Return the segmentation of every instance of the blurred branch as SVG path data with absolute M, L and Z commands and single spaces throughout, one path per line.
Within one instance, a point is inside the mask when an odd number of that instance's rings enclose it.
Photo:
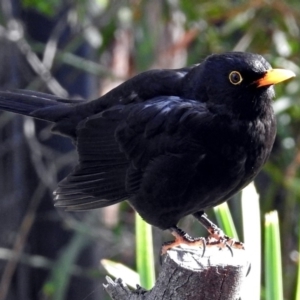
M 33 268 L 43 269 L 47 269 L 48 270 L 52 269 L 54 264 L 55 264 L 55 260 L 47 259 L 49 258 L 39 255 L 29 255 L 25 253 L 21 253 L 21 254 L 18 259 L 20 263 L 27 265 Z M 98 271 L 100 275 L 100 271 L 96 270 L 97 269 L 84 268 L 79 265 L 73 264 L 71 269 L 70 270 L 70 274 L 76 276 L 80 276 L 89 278 L 93 277 L 96 277 L 92 275 L 97 275 L 95 271 Z M 0 260 L 4 260 L 11 261 L 16 260 L 17 256 L 18 258 L 18 253 L 14 252 L 13 250 L 4 248 L 0 248 Z
M 35 72 L 47 86 L 50 91 L 55 94 L 61 97 L 69 97 L 67 92 L 52 75 L 50 71 L 43 63 L 36 54 L 31 48 L 31 47 L 24 37 L 24 30 L 22 24 L 16 19 L 11 19 L 7 24 L 7 29 L 6 29 L 0 25 L 0 37 L 6 38 L 10 41 L 15 43 L 21 52 L 26 58 L 29 64 Z
M 92 60 L 81 57 L 75 54 L 65 50 L 55 49 L 55 53 L 56 57 L 55 58 L 58 63 L 62 63 L 66 64 L 90 74 L 98 76 L 103 76 L 108 77 L 113 80 L 121 80 L 123 81 L 129 78 L 117 75 L 109 68 L 106 67 L 97 62 L 92 61 Z M 46 51 L 44 44 L 34 43 L 31 48 L 37 53 L 42 53 Z
M 54 59 L 58 49 L 58 42 L 60 37 L 62 33 L 65 29 L 67 24 L 66 20 L 66 17 L 62 18 L 56 23 L 51 35 L 50 36 L 45 46 L 42 64 L 49 70 L 51 69 L 54 61 Z
M 37 187 L 30 201 L 29 206 L 21 224 L 20 228 L 17 234 L 13 247 L 14 257 L 9 261 L 7 263 L 2 274 L 0 284 L 0 300 L 5 300 L 10 286 L 11 281 L 22 253 L 25 244 L 29 233 L 34 222 L 35 218 L 35 214 L 38 207 L 42 198 L 42 196 L 45 192 L 46 188 L 42 182 Z
M 293 158 L 287 167 L 285 171 L 285 176 L 284 176 L 287 182 L 295 178 L 298 168 L 299 170 L 300 164 L 300 149 L 299 145 L 297 145 L 295 154 Z
M 37 139 L 35 133 L 35 124 L 33 118 L 25 118 L 24 125 L 24 136 L 30 151 L 29 151 L 32 163 L 38 176 L 44 184 L 49 190 L 55 190 L 57 183 L 55 179 L 56 178 L 57 170 L 55 164 L 45 165 L 43 158 L 43 153 L 42 149 L 41 144 Z

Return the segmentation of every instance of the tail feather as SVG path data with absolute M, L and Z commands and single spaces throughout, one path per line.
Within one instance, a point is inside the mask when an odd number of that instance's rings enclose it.
M 0 110 L 3 110 L 24 115 L 31 116 L 52 122 L 56 121 L 53 112 L 57 111 L 58 113 L 57 106 L 60 106 L 60 110 L 65 106 L 66 108 L 70 106 L 70 104 L 81 103 L 81 100 L 71 100 L 60 98 L 56 96 L 43 93 L 39 92 L 35 92 L 26 90 L 11 90 L 9 91 L 0 91 Z M 49 114 L 47 114 L 47 110 L 49 110 Z M 40 112 L 44 112 L 41 115 Z

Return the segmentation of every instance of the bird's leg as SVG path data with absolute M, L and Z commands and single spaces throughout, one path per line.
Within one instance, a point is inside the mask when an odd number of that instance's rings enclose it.
M 203 211 L 200 211 L 192 215 L 206 228 L 210 235 L 209 235 L 207 244 L 210 245 L 218 245 L 223 247 L 227 247 L 231 248 L 231 247 L 240 249 L 244 249 L 244 244 L 224 234 L 223 230 L 222 230 L 215 224 L 211 221 Z
M 207 229 L 210 234 L 208 238 L 199 237 L 195 238 L 189 235 L 181 229 L 176 226 L 169 227 L 171 234 L 175 237 L 175 241 L 166 242 L 162 245 L 161 254 L 165 254 L 168 250 L 181 244 L 185 244 L 190 246 L 203 247 L 203 256 L 205 252 L 206 246 L 216 246 L 222 248 L 227 247 L 232 253 L 232 248 L 244 249 L 244 245 L 240 242 L 235 240 L 224 234 L 224 233 L 218 226 L 208 219 L 207 215 L 204 212 L 200 211 L 192 215 Z
M 181 244 L 185 244 L 187 245 L 199 247 L 202 246 L 204 250 L 203 251 L 203 255 L 205 251 L 206 242 L 205 239 L 201 237 L 197 238 L 194 238 L 189 235 L 181 229 L 176 226 L 174 226 L 169 228 L 169 230 L 174 237 L 175 237 L 175 241 L 166 242 L 162 245 L 161 254 L 165 254 L 168 250 Z

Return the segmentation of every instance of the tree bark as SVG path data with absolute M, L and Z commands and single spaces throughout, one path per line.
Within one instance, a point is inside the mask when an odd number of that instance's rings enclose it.
M 111 278 L 107 277 L 108 284 L 104 285 L 106 290 L 112 299 L 117 300 L 137 300 L 141 299 L 146 300 L 182 300 L 186 299 L 191 300 L 235 300 L 239 299 L 242 284 L 250 268 L 250 263 L 245 250 L 239 249 L 219 248 L 215 246 L 208 246 L 203 257 L 203 249 L 193 247 L 183 246 L 170 249 L 166 255 L 158 278 L 155 285 L 150 291 L 146 291 L 140 288 L 132 291 L 123 283 L 122 279 L 116 279 L 114 282 Z

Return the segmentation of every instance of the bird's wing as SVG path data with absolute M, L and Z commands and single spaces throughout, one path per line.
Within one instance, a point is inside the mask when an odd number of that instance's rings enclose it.
M 98 114 L 86 119 L 80 123 L 77 128 L 77 137 L 75 142 L 79 156 L 79 163 L 72 173 L 59 183 L 58 187 L 55 193 L 56 206 L 65 207 L 71 210 L 84 210 L 107 206 L 117 203 L 127 198 L 127 194 L 125 190 L 125 179 L 128 162 L 124 154 L 119 150 L 119 146 L 115 138 L 115 131 L 120 121 L 120 119 L 103 117 L 103 114 Z
M 201 122 L 207 122 L 208 113 L 205 106 L 199 102 L 173 97 L 164 96 L 151 99 L 145 102 L 123 105 L 117 105 L 87 119 L 79 124 L 77 131 L 77 147 L 80 162 L 72 174 L 61 182 L 56 192 L 57 206 L 63 206 L 73 210 L 86 209 L 107 206 L 125 199 L 130 195 L 136 193 L 140 187 L 141 181 L 153 161 L 168 161 L 168 157 L 192 156 L 195 152 L 199 157 L 202 150 L 197 139 L 193 135 L 193 127 L 198 128 Z
M 172 96 L 170 97 L 158 97 L 145 102 L 133 105 L 132 108 L 125 108 L 131 111 L 127 114 L 126 121 L 119 125 L 116 131 L 116 138 L 120 146 L 121 151 L 125 153 L 130 163 L 127 173 L 126 180 L 126 187 L 129 194 L 137 194 L 141 188 L 146 188 L 145 184 L 148 185 L 159 185 L 163 182 L 172 185 L 172 178 L 177 178 L 176 181 L 181 182 L 181 186 L 182 190 L 187 188 L 190 179 L 196 170 L 196 166 L 202 158 L 205 153 L 205 148 L 201 143 L 201 128 L 204 124 L 208 124 L 212 117 L 207 109 L 205 104 L 197 101 Z M 169 194 L 177 189 L 167 189 Z M 159 182 L 157 181 L 164 176 L 170 179 L 165 178 Z

